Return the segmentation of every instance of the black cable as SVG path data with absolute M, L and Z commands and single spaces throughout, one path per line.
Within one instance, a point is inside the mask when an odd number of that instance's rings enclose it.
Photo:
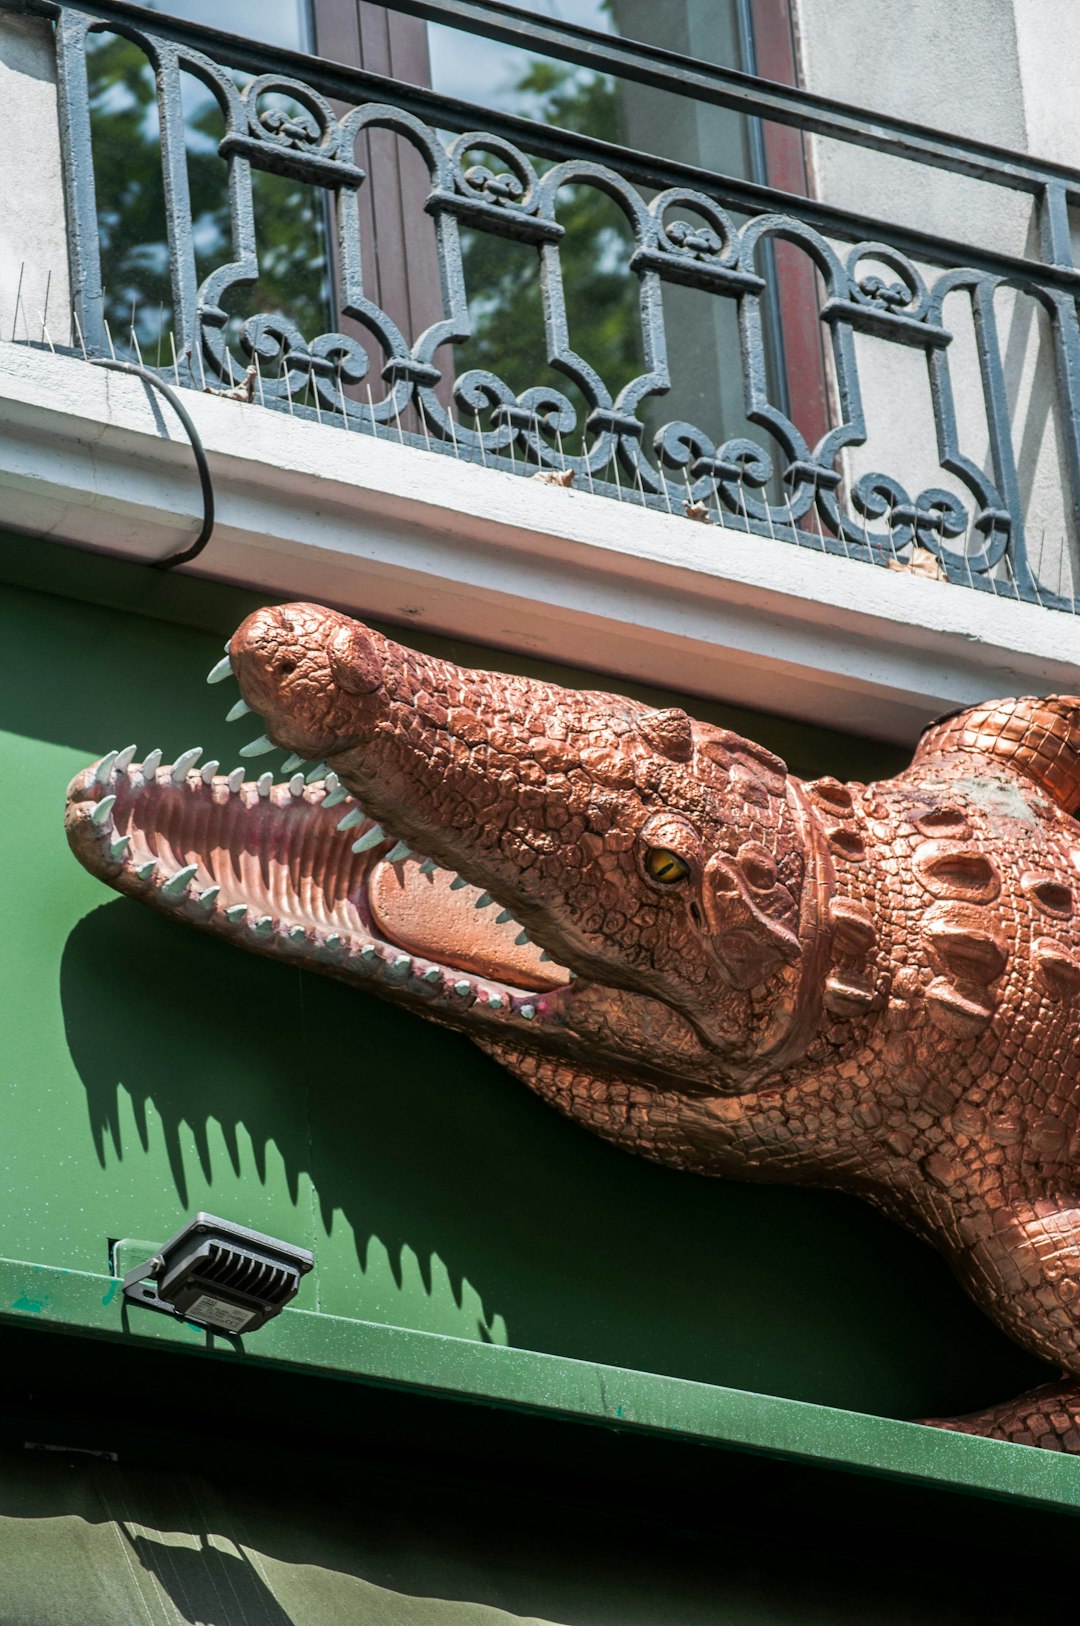
M 135 375 L 159 390 L 173 409 L 186 433 L 195 459 L 201 487 L 203 503 L 203 522 L 195 542 L 188 548 L 159 561 L 152 561 L 152 568 L 167 570 L 193 559 L 201 553 L 209 541 L 214 528 L 215 516 L 214 492 L 206 454 L 197 430 L 189 414 L 176 393 L 153 371 L 135 363 L 106 358 L 87 358 L 90 364 Z

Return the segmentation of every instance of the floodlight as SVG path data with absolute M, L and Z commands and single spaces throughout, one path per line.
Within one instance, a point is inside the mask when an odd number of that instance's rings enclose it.
M 314 1267 L 313 1255 L 306 1250 L 200 1211 L 151 1258 L 124 1274 L 122 1291 L 125 1302 L 227 1333 L 253 1332 L 274 1316 L 295 1296 L 302 1276 Z

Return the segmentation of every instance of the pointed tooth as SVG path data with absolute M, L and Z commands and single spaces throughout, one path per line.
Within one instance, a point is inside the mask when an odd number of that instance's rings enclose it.
M 367 816 L 361 807 L 355 806 L 347 812 L 337 824 L 337 830 L 343 832 L 356 827 L 365 822 Z
M 158 867 L 156 859 L 150 859 L 135 868 L 135 873 L 138 878 L 143 881 L 147 881 L 151 879 L 155 873 Z
M 118 755 L 118 751 L 112 750 L 105 755 L 96 766 L 93 776 L 93 782 L 102 785 L 110 782 L 112 771 Z
M 393 863 L 401 861 L 408 858 L 411 854 L 412 850 L 408 843 L 399 840 L 386 856 L 387 862 Z
M 251 713 L 252 709 L 242 698 L 235 702 L 226 715 L 226 721 L 232 723 Z
M 117 754 L 112 770 L 117 773 L 125 773 L 130 766 L 137 748 L 135 745 L 129 745 Z
M 178 789 L 186 785 L 188 772 L 193 768 L 201 755 L 202 747 L 195 747 L 187 750 L 178 757 L 171 768 L 171 778 L 173 783 Z
M 271 772 L 266 772 L 258 777 L 256 784 L 259 797 L 264 798 L 268 798 L 273 785 L 273 776 Z
M 544 949 L 539 956 L 541 962 L 553 963 L 553 957 Z
M 422 973 L 422 978 L 427 982 L 433 984 L 440 981 L 442 973 L 440 969 L 435 966 L 431 966 Z
M 351 845 L 353 853 L 364 853 L 377 846 L 386 839 L 385 834 L 380 825 L 376 824 Z
M 290 774 L 302 766 L 306 759 L 299 756 L 295 753 L 290 753 L 283 764 L 283 772 Z
M 331 771 L 325 773 L 325 785 L 327 793 L 331 794 L 339 788 L 340 782 L 339 776 L 335 772 Z
M 504 1003 L 503 997 L 498 994 L 493 994 L 489 996 L 488 1003 L 489 1008 L 495 1010 L 501 1010 Z
M 403 954 L 395 956 L 389 968 L 394 973 L 398 975 L 406 975 L 413 970 L 413 960 L 411 956 Z
M 524 946 L 532 942 L 527 931 L 523 929 L 514 939 L 516 946 Z
M 229 789 L 231 793 L 235 793 L 239 792 L 244 782 L 245 771 L 242 767 L 238 767 L 230 772 L 227 778 Z
M 318 762 L 306 775 L 306 782 L 310 784 L 322 779 L 327 779 L 327 770 L 324 762 Z
M 364 961 L 369 963 L 378 958 L 378 952 L 376 948 L 373 944 L 368 943 L 363 945 L 359 952 L 361 957 Z
M 162 754 L 161 749 L 155 748 L 145 758 L 142 764 L 143 779 L 148 783 L 154 781 L 161 760 Z
M 307 942 L 307 932 L 303 926 L 297 924 L 290 928 L 288 934 L 288 939 L 292 944 L 297 945 Z
M 245 921 L 249 910 L 245 904 L 237 904 L 227 908 L 224 912 L 226 918 L 232 926 L 239 925 Z
M 254 922 L 253 930 L 257 935 L 264 936 L 268 935 L 272 931 L 273 923 L 273 918 L 269 915 L 263 915 Z
M 109 849 L 110 857 L 113 861 L 119 861 L 124 858 L 130 845 L 131 839 L 130 835 L 122 835 L 111 841 Z
M 502 909 L 496 917 L 496 924 L 503 925 L 513 920 L 513 916 L 509 910 Z
M 536 1014 L 536 1008 L 531 1004 L 524 1004 L 519 1009 L 519 1014 L 523 1019 L 528 1020 L 534 1019 Z
M 203 781 L 207 786 L 211 786 L 220 766 L 220 762 L 215 759 L 211 759 L 204 764 L 200 770 L 200 774 Z
M 490 893 L 485 891 L 481 893 L 475 901 L 474 908 L 478 909 L 484 909 L 491 905 L 494 901 Z
M 437 867 L 436 861 L 430 858 L 425 858 L 419 868 L 419 873 L 426 876 L 433 873 Z
M 462 877 L 458 875 L 451 881 L 449 889 L 455 891 L 460 890 L 470 884 Z
M 103 826 L 110 817 L 116 798 L 115 793 L 102 798 L 96 803 L 90 816 L 93 823 L 99 827 Z
M 301 773 L 296 773 L 290 778 L 289 785 L 289 789 L 290 795 L 294 798 L 302 797 L 305 786 L 304 777 Z
M 341 946 L 342 940 L 341 935 L 335 932 L 328 934 L 324 941 L 324 945 L 327 950 L 334 952 Z
M 220 885 L 214 883 L 197 895 L 196 901 L 199 905 L 209 910 L 212 908 L 220 892 Z
M 463 979 L 454 983 L 454 993 L 463 998 L 473 991 L 473 986 L 471 982 Z
M 249 758 L 266 754 L 276 749 L 272 742 L 266 735 L 262 734 L 238 750 L 240 756 Z
M 183 898 L 186 894 L 190 883 L 197 872 L 197 865 L 191 863 L 175 873 L 161 888 L 161 896 L 171 901 Z
M 339 784 L 327 793 L 321 805 L 330 808 L 339 805 L 348 798 L 349 793 Z M 325 782 L 329 785 L 329 779 Z
M 212 668 L 206 679 L 207 684 L 212 685 L 224 680 L 228 676 L 232 675 L 232 664 L 230 656 L 227 654 Z

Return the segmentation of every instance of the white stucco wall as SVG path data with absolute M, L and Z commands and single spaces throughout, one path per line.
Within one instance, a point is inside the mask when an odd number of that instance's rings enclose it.
M 794 0 L 803 79 L 808 89 L 933 127 L 1080 167 L 1080 101 L 1075 92 L 1075 66 L 1080 48 L 1080 7 L 1072 0 L 916 0 L 896 8 L 867 0 Z M 816 189 L 821 198 L 970 244 L 1038 258 L 1038 236 L 1030 197 L 835 141 L 814 138 L 809 142 Z M 1068 590 L 1075 576 L 1076 529 L 1068 509 L 1063 471 L 1063 430 L 1053 381 L 1048 322 L 1034 301 L 1003 289 L 995 299 L 1013 424 L 1013 439 L 1031 554 L 1047 587 Z M 874 468 L 894 473 L 913 493 L 934 484 L 966 496 L 963 485 L 938 468 L 926 368 L 921 352 L 860 338 L 857 343 L 868 424 L 868 442 L 848 458 L 850 479 Z M 988 444 L 969 302 L 957 294 L 946 305 L 946 324 L 955 334 L 949 352 L 964 452 L 988 469 Z
M 46 321 L 54 339 L 66 342 L 71 319 L 52 28 L 45 22 L 0 14 L 0 104 L 4 109 L 3 155 L 0 161 L 0 329 L 5 337 L 42 339 L 42 323 Z

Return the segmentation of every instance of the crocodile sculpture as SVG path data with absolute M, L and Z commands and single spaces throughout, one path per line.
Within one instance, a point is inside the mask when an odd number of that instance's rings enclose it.
M 975 1300 L 1018 1342 L 1063 1370 L 1063 1378 L 1012 1402 L 940 1426 L 1067 1451 L 1080 1451 L 1080 1132 L 1080 914 L 1080 698 L 1025 699 L 977 705 L 930 727 L 905 773 L 871 785 L 798 781 L 772 753 L 724 729 L 616 696 L 461 668 L 402 647 L 335 611 L 297 604 L 257 611 L 236 631 L 212 680 L 235 674 L 243 696 L 230 715 L 260 713 L 267 731 L 240 755 L 288 749 L 287 780 L 222 773 L 190 751 L 171 764 L 112 751 L 68 788 L 67 835 L 80 862 L 114 888 L 246 948 L 350 981 L 464 1033 L 562 1112 L 623 1147 L 680 1168 L 747 1179 L 810 1183 L 854 1192 L 940 1249 Z

